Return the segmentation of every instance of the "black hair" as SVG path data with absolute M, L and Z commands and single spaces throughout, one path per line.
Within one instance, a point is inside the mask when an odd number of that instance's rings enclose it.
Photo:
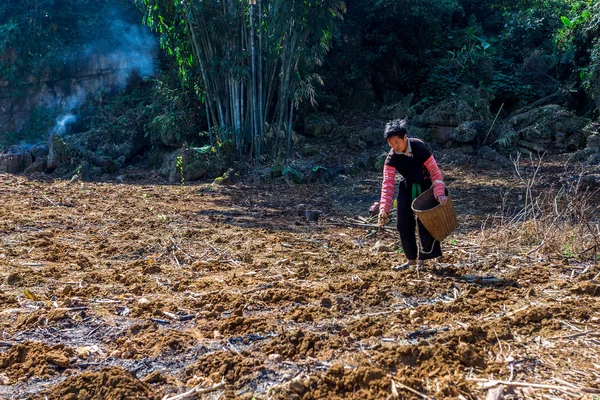
M 406 125 L 406 119 L 397 120 L 391 121 L 386 124 L 384 131 L 384 140 L 388 140 L 393 137 L 396 136 L 400 137 L 401 139 L 405 137 L 408 133 Z

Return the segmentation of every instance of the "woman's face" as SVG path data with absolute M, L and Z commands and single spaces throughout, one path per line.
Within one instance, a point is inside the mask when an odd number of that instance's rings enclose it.
M 408 136 L 403 136 L 405 137 L 401 138 L 397 136 L 394 136 L 389 139 L 388 138 L 388 143 L 392 149 L 396 152 L 402 152 L 406 151 L 407 147 L 408 140 Z

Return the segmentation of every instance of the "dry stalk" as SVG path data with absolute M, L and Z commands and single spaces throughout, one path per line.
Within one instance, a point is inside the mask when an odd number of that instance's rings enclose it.
M 508 203 L 508 192 L 502 196 L 501 215 L 489 225 L 489 218 L 484 222 L 479 236 L 479 243 L 493 242 L 496 246 L 501 245 L 504 250 L 529 257 L 533 252 L 569 258 L 582 256 L 587 253 L 587 257 L 597 257 L 597 249 L 600 249 L 599 227 L 592 223 L 592 219 L 600 208 L 593 199 L 597 192 L 592 192 L 582 188 L 581 182 L 582 170 L 577 175 L 568 171 L 564 175 L 576 177 L 570 182 L 565 183 L 558 188 L 554 185 L 539 191 L 534 190 L 542 185 L 537 181 L 542 163 L 542 155 L 535 161 L 532 157 L 530 163 L 534 166 L 530 176 L 526 175 L 520 163 L 520 155 L 512 160 L 516 173 L 524 186 L 524 202 L 519 210 L 509 216 Z
M 224 382 L 220 383 L 208 388 L 203 388 L 198 385 L 194 387 L 188 391 L 172 397 L 165 396 L 162 400 L 181 400 L 189 398 L 193 398 L 197 395 L 204 394 L 219 390 L 225 386 Z

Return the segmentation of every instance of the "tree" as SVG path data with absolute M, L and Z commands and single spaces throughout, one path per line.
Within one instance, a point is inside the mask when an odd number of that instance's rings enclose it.
M 177 58 L 183 79 L 195 84 L 206 105 L 211 142 L 232 140 L 239 155 L 251 152 L 257 164 L 265 153 L 265 126 L 275 138 L 271 156 L 289 158 L 294 107 L 303 94 L 298 88 L 307 87 L 306 81 L 312 78 L 309 73 L 312 66 L 321 62 L 325 53 L 329 48 L 336 24 L 340 20 L 344 5 L 340 0 L 149 0 L 137 0 L 146 24 L 161 34 L 161 45 Z

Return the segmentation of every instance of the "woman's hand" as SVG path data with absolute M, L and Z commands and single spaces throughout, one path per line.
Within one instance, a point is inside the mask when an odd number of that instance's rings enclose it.
M 379 227 L 383 227 L 388 223 L 389 219 L 389 214 L 383 210 L 382 209 L 379 213 L 378 220 L 378 225 Z
M 447 200 L 447 196 L 443 195 L 440 195 L 437 199 L 438 202 L 442 205 L 444 205 L 445 204 Z

